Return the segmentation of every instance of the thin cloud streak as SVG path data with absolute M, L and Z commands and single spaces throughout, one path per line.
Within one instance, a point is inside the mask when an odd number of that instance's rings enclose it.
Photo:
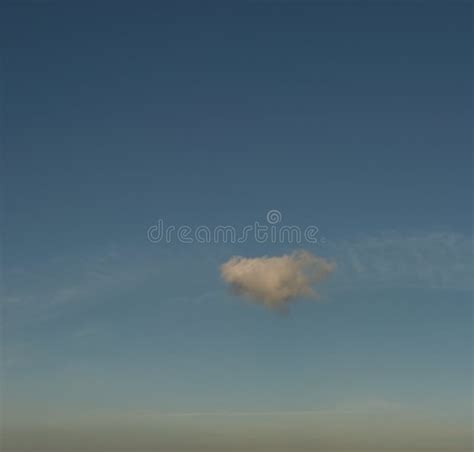
M 451 233 L 398 234 L 392 233 L 365 237 L 358 239 L 332 242 L 327 244 L 327 252 L 338 261 L 338 270 L 327 286 L 332 290 L 340 290 L 386 288 L 410 288 L 464 290 L 473 290 L 473 238 L 462 235 Z

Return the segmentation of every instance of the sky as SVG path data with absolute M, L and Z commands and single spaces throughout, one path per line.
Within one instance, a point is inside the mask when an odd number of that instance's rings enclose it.
M 240 452 L 288 451 L 419 450 L 463 451 L 472 449 L 472 78 L 472 2 L 464 1 L 373 2 L 262 1 L 234 2 L 3 2 L 0 12 L 1 59 L 2 301 L 1 330 L 2 359 L 1 410 L 3 450 L 7 452 L 83 451 Z M 215 240 L 216 227 L 230 227 L 238 233 L 257 223 L 278 232 L 283 225 L 316 232 L 298 243 L 269 236 L 262 240 L 250 234 L 243 240 Z M 156 239 L 160 224 L 173 227 L 170 240 Z M 182 225 L 189 229 L 192 244 L 176 236 Z M 210 233 L 210 240 L 197 240 L 198 227 Z

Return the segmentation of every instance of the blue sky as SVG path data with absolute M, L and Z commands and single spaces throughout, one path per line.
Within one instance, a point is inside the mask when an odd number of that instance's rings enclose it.
M 275 447 L 325 449 L 444 447 L 448 450 L 468 449 L 472 439 L 472 5 L 467 2 L 245 2 L 234 4 L 180 2 L 176 5 L 121 2 L 100 5 L 21 2 L 2 5 L 1 22 L 2 49 L 3 311 L 2 319 L 4 421 L 7 451 L 87 448 L 100 451 L 116 447 L 185 450 L 239 448 L 253 452 Z M 230 293 L 219 275 L 219 266 L 233 256 L 280 256 L 298 248 L 290 243 L 149 243 L 146 230 L 160 219 L 171 225 L 232 225 L 238 228 L 261 221 L 272 208 L 283 213 L 282 225 L 317 225 L 322 242 L 299 246 L 338 265 L 335 271 L 318 288 L 319 302 L 305 299 L 293 304 L 284 316 Z M 112 424 L 122 426 L 121 433 L 110 433 Z

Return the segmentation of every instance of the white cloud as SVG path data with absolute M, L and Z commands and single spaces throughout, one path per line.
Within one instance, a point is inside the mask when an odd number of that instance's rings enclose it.
M 220 266 L 221 275 L 225 282 L 229 284 L 233 291 L 267 307 L 274 308 L 283 308 L 291 301 L 299 298 L 317 296 L 311 286 L 325 279 L 335 268 L 335 264 L 324 259 L 313 255 L 305 251 L 300 251 L 292 254 L 275 257 L 259 257 L 255 258 L 233 257 Z

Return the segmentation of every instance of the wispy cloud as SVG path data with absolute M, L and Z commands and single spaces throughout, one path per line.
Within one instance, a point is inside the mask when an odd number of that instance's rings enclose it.
M 302 296 L 311 296 L 313 284 L 333 273 L 323 287 L 330 291 L 381 288 L 407 288 L 473 290 L 473 237 L 450 233 L 397 234 L 393 233 L 348 240 L 329 242 L 322 249 L 328 260 L 305 253 L 278 257 L 232 258 L 222 268 L 223 279 L 238 292 L 271 307 L 286 306 L 287 302 Z M 167 274 L 180 271 L 177 264 L 168 268 L 166 259 L 123 250 L 119 252 L 112 248 L 99 252 L 74 256 L 59 257 L 40 265 L 5 271 L 3 301 L 8 312 L 30 320 L 54 316 L 67 306 L 97 300 L 105 300 L 155 278 L 165 267 Z M 188 296 L 175 298 L 181 302 L 197 303 L 208 298 L 221 299 L 221 293 L 217 284 L 199 292 L 204 296 Z M 196 264 L 192 261 L 187 268 L 192 272 Z M 217 260 L 211 259 L 207 266 L 216 265 Z M 333 261 L 337 263 L 337 270 L 333 271 Z M 184 261 L 188 258 L 183 255 L 179 259 Z
M 473 278 L 473 241 L 471 237 L 449 233 L 409 234 L 404 235 L 391 233 L 351 240 L 334 242 L 327 245 L 327 253 L 334 257 L 338 263 L 338 270 L 329 284 L 332 289 L 375 288 L 393 287 L 408 288 L 471 290 Z
M 145 420 L 150 420 L 162 418 L 219 418 L 224 417 L 228 418 L 237 417 L 243 418 L 262 417 L 304 417 L 342 415 L 349 415 L 391 413 L 395 413 L 407 409 L 407 405 L 398 401 L 377 397 L 368 396 L 370 397 L 350 400 L 342 400 L 336 401 L 329 405 L 307 409 L 296 410 L 286 409 L 258 409 L 236 410 L 229 409 L 221 410 L 195 410 L 165 411 L 145 409 L 138 409 L 126 410 L 120 414 L 113 412 L 96 412 L 87 414 L 87 418 L 93 418 L 94 416 L 115 418 L 120 415 L 126 419 Z M 412 405 L 409 410 L 413 410 Z
M 160 268 L 154 260 L 147 259 L 142 256 L 135 256 L 109 249 L 105 251 L 88 255 L 59 257 L 44 263 L 41 267 L 27 268 L 20 271 L 16 270 L 6 275 L 6 290 L 5 302 L 9 307 L 9 311 L 15 311 L 24 317 L 40 319 L 52 317 L 64 307 L 77 303 L 85 303 L 95 300 L 104 300 L 127 289 L 137 286 L 160 272 Z

